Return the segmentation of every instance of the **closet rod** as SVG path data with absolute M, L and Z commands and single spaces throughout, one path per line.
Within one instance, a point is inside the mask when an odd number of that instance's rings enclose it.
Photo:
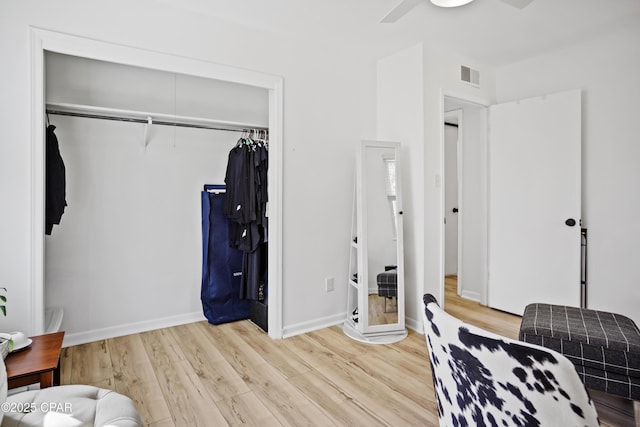
M 264 126 L 253 124 L 194 117 L 172 115 L 160 113 L 145 112 L 75 104 L 61 104 L 48 103 L 46 107 L 47 114 L 99 119 L 149 124 L 149 117 L 152 124 L 214 130 L 227 131 L 242 132 L 250 130 L 269 130 Z

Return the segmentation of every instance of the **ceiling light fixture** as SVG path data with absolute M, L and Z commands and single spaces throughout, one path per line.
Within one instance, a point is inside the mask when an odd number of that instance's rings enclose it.
M 441 7 L 445 7 L 447 8 L 452 7 L 456 7 L 464 5 L 469 3 L 474 0 L 429 0 L 435 5 Z

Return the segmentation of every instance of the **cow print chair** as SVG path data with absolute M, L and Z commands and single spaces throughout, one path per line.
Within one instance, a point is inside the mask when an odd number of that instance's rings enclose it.
M 425 333 L 437 402 L 440 426 L 599 426 L 595 407 L 571 362 L 559 353 L 536 345 L 521 342 L 497 335 L 465 323 L 443 311 L 431 294 L 425 294 L 423 299 L 425 307 L 424 316 Z

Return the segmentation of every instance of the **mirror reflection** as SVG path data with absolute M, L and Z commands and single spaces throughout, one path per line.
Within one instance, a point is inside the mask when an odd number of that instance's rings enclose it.
M 366 188 L 365 206 L 367 218 L 366 231 L 367 235 L 368 283 L 368 325 L 392 324 L 398 323 L 397 286 L 398 268 L 397 243 L 398 229 L 398 212 L 396 204 L 396 166 L 395 149 L 391 147 L 367 147 L 364 154 L 363 163 L 365 172 Z

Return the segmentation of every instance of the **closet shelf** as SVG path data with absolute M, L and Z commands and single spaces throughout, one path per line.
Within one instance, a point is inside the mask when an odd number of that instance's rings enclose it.
M 208 129 L 230 131 L 267 130 L 267 127 L 253 123 L 247 123 L 177 115 L 152 112 L 148 112 L 92 106 L 88 105 L 65 103 L 47 103 L 46 108 L 46 113 L 51 114 L 100 119 L 150 124 L 175 126 Z

